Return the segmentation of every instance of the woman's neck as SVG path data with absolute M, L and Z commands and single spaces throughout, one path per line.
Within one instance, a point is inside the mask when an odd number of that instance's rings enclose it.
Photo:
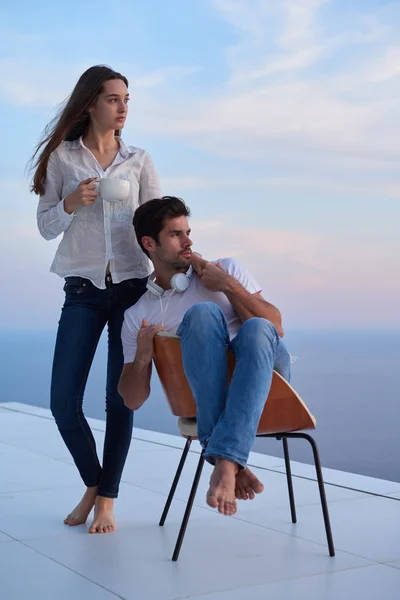
M 118 149 L 118 142 L 115 138 L 115 130 L 110 130 L 102 132 L 90 129 L 86 135 L 83 139 L 83 142 L 87 148 L 98 152 L 102 154 Z

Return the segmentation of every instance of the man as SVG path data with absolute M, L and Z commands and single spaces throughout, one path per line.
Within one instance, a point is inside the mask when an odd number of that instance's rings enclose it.
M 191 212 L 181 199 L 167 196 L 147 202 L 136 210 L 133 222 L 138 243 L 154 264 L 154 273 L 149 279 L 148 290 L 135 305 L 126 311 L 122 334 L 125 362 L 118 389 L 128 407 L 136 411 L 149 397 L 153 351 L 153 337 L 163 329 L 180 335 L 184 370 L 197 405 L 198 438 L 205 451 L 205 457 L 214 467 L 207 496 L 207 503 L 223 514 L 232 515 L 236 512 L 236 499 L 251 499 L 263 490 L 263 485 L 246 465 L 254 441 L 259 420 L 271 385 L 273 368 L 288 380 L 290 376 L 290 357 L 282 341 L 283 333 L 280 311 L 262 297 L 260 287 L 250 274 L 233 259 L 227 258 L 213 263 L 192 252 L 188 218 Z M 236 362 L 232 382 L 228 383 L 227 347 L 234 353 Z

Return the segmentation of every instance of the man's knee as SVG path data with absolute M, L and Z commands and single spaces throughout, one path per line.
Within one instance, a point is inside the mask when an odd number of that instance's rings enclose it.
M 276 328 L 268 319 L 255 317 L 247 320 L 241 326 L 243 336 L 247 339 L 252 341 L 252 343 L 259 344 L 264 344 L 268 341 L 275 344 L 279 338 Z
M 201 327 L 206 326 L 208 322 L 213 321 L 216 319 L 220 319 L 223 314 L 219 306 L 212 302 L 205 302 L 203 303 L 195 304 L 186 312 L 184 317 L 183 322 L 195 324 Z

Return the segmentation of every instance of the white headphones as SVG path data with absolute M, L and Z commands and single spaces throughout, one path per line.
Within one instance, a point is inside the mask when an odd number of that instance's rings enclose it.
M 182 293 L 188 289 L 193 271 L 193 268 L 190 264 L 188 271 L 185 273 L 177 273 L 172 276 L 170 280 L 170 284 L 173 292 L 177 292 Z M 151 293 L 160 298 L 161 298 L 165 291 L 162 287 L 155 283 L 155 276 L 153 272 L 149 277 L 146 287 Z

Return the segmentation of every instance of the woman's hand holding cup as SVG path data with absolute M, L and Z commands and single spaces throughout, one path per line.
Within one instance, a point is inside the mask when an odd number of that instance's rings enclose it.
M 93 204 L 96 199 L 98 195 L 97 186 L 93 182 L 99 179 L 97 177 L 93 177 L 84 180 L 80 182 L 75 191 L 64 199 L 64 209 L 66 213 L 71 214 L 76 210 L 81 207 Z

